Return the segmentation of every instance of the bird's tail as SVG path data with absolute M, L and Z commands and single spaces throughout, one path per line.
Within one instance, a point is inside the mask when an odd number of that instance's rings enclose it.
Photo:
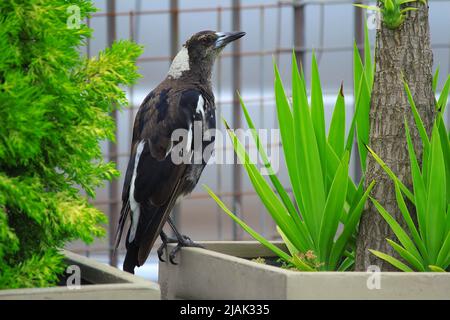
M 122 205 L 119 222 L 118 225 L 115 236 L 115 243 L 114 250 L 113 254 L 116 255 L 116 251 L 120 243 L 123 232 L 127 219 L 128 215 L 130 211 L 130 204 L 128 200 L 127 202 Z

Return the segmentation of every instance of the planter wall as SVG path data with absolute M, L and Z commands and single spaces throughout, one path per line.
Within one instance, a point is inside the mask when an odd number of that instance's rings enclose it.
M 68 265 L 76 265 L 80 267 L 82 281 L 91 284 L 82 284 L 79 289 L 70 289 L 66 286 L 45 288 L 18 289 L 6 290 L 0 290 L 0 300 L 35 299 L 68 299 L 72 300 L 79 299 L 99 300 L 114 299 L 132 299 L 155 300 L 160 299 L 160 291 L 158 285 L 142 278 L 130 274 L 88 258 L 68 251 L 64 251 Z
M 206 249 L 194 248 L 183 248 L 177 257 L 178 265 L 160 262 L 159 269 L 159 281 L 161 289 L 161 295 L 163 299 L 450 299 L 450 273 L 416 273 L 384 272 L 380 273 L 380 289 L 368 289 L 368 283 L 373 284 L 373 273 L 359 272 L 301 272 L 287 270 L 254 262 L 246 259 L 260 257 L 272 257 L 273 253 L 256 242 L 202 242 Z M 276 244 L 283 248 L 281 243 Z

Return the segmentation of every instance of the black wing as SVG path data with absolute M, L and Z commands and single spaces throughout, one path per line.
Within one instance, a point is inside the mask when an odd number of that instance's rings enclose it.
M 142 265 L 145 261 L 180 193 L 179 186 L 186 168 L 186 164 L 174 164 L 171 158 L 170 151 L 173 145 L 171 141 L 172 132 L 177 129 L 189 129 L 194 118 L 194 113 L 201 93 L 194 89 L 177 92 L 170 89 L 156 89 L 142 105 L 135 119 L 132 154 L 128 166 L 123 189 L 123 204 L 116 245 L 119 243 L 126 219 L 130 212 L 133 221 L 132 201 L 139 203 L 140 212 L 138 221 L 134 211 L 136 228 L 130 240 L 130 230 L 127 237 L 127 247 L 132 242 L 136 247 L 138 254 L 136 265 Z M 137 146 L 143 142 L 143 146 L 137 163 L 136 164 Z M 134 192 L 130 195 L 131 187 L 134 180 Z

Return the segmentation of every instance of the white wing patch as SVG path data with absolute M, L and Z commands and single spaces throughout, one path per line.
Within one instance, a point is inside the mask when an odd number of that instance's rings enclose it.
M 186 150 L 189 153 L 191 150 L 192 146 L 193 132 L 192 127 L 192 123 L 190 123 L 189 126 L 187 139 Z
M 134 196 L 135 186 L 135 182 L 137 173 L 137 169 L 142 152 L 145 145 L 145 139 L 138 144 L 136 153 L 134 166 L 129 195 L 130 207 L 132 215 L 132 220 L 129 237 L 128 242 L 132 242 L 134 240 L 136 233 L 139 219 L 140 215 L 140 207 L 139 203 L 135 200 Z
M 183 47 L 178 53 L 174 59 L 171 65 L 169 70 L 168 75 L 175 79 L 177 79 L 181 76 L 184 71 L 186 71 L 190 70 L 188 49 L 187 48 L 183 46 Z
M 198 100 L 196 109 L 196 113 L 201 113 L 202 117 L 202 121 L 204 121 L 205 115 L 204 104 L 204 100 L 202 96 L 203 95 L 199 95 L 199 99 Z

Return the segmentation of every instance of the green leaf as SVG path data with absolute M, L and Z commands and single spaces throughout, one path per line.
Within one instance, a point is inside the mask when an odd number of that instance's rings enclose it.
M 450 75 L 449 75 L 444 85 L 443 89 L 442 89 L 437 103 L 437 107 L 439 111 L 443 114 L 444 114 L 447 104 L 449 94 L 450 86 Z
M 222 209 L 226 213 L 237 223 L 250 235 L 256 240 L 265 246 L 277 255 L 282 259 L 288 262 L 291 260 L 291 257 L 283 251 L 271 243 L 266 239 L 250 227 L 243 221 L 230 211 L 222 201 L 215 194 L 207 185 L 203 185 L 204 188 L 208 193 L 216 202 Z
M 395 186 L 395 190 L 397 203 L 404 219 L 413 238 L 414 242 L 418 248 L 420 253 L 424 260 L 424 262 L 428 261 L 428 255 L 427 250 L 419 234 L 407 208 L 406 204 L 401 193 L 400 187 L 396 181 L 394 181 Z
M 369 152 L 373 157 L 376 161 L 383 169 L 393 181 L 396 181 L 399 185 L 399 186 L 402 191 L 410 201 L 414 204 L 415 202 L 414 196 L 411 192 L 396 176 L 392 171 L 376 153 L 368 146 L 366 146 Z
M 447 230 L 447 235 L 440 249 L 435 265 L 440 266 L 444 269 L 448 268 L 450 256 L 450 231 L 448 228 Z M 450 212 L 450 205 L 447 213 L 448 215 Z
M 439 76 L 440 66 L 438 65 L 436 69 L 433 77 L 432 88 L 433 91 L 436 95 L 437 83 L 438 85 Z
M 251 161 L 249 156 L 233 131 L 229 129 L 228 125 L 225 120 L 225 125 L 232 142 L 237 155 L 247 172 L 252 184 L 266 208 L 276 223 L 295 245 L 303 250 L 311 241 L 310 236 L 307 229 L 298 226 L 289 214 L 287 210 L 257 168 Z
M 328 142 L 335 152 L 340 159 L 343 156 L 345 144 L 345 101 L 343 93 L 343 86 L 341 83 L 341 87 L 339 91 L 331 121 L 330 126 L 328 137 Z
M 296 162 L 298 169 L 302 203 L 304 207 L 301 211 L 305 222 L 316 245 L 318 241 L 321 216 L 317 213 L 322 213 L 325 205 L 325 199 L 324 176 L 322 170 L 319 149 L 316 138 L 313 123 L 308 105 L 308 100 L 306 94 L 305 83 L 299 73 L 294 54 L 293 57 L 292 75 L 293 97 L 293 105 L 294 135 Z
M 367 199 L 369 195 L 375 184 L 374 180 L 368 187 L 367 189 L 352 212 L 349 213 L 347 220 L 344 226 L 344 229 L 341 234 L 336 241 L 333 246 L 330 255 L 330 260 L 329 265 L 332 270 L 336 267 L 339 259 L 342 255 L 349 240 L 352 236 L 358 224 L 365 205 Z
M 422 120 L 416 106 L 410 90 L 408 85 L 405 79 L 403 77 L 404 88 L 407 94 L 408 99 L 411 107 L 416 125 L 424 147 L 424 154 L 428 149 L 430 144 L 426 130 Z
M 413 182 L 414 196 L 414 203 L 416 207 L 416 212 L 418 220 L 420 233 L 423 239 L 427 238 L 426 221 L 426 203 L 427 199 L 425 183 L 420 170 L 417 158 L 415 152 L 408 125 L 405 118 L 405 132 L 407 140 L 408 151 L 410 160 L 411 168 L 411 173 Z
M 447 198 L 447 203 L 450 203 L 450 139 L 447 134 L 447 132 L 443 118 L 442 113 L 438 113 L 436 117 L 436 122 L 438 127 L 441 144 L 442 150 L 444 157 L 445 161 L 445 165 L 447 193 L 446 200 Z
M 445 270 L 437 266 L 433 265 L 430 265 L 428 266 L 431 271 L 434 272 L 446 272 Z
M 370 44 L 369 33 L 367 23 L 364 23 L 364 53 L 365 55 L 364 68 L 366 79 L 368 83 L 369 92 L 372 92 L 373 83 L 374 79 L 374 67 L 372 58 L 371 53 L 371 48 Z
M 293 119 L 291 109 L 283 87 L 278 68 L 274 62 L 274 68 L 275 78 L 274 87 L 276 103 L 278 122 L 284 125 L 279 126 L 281 137 L 285 160 L 293 191 L 300 212 L 304 212 L 303 204 L 301 200 L 301 192 L 300 188 L 298 168 L 296 163 L 294 139 L 292 137 L 294 134 Z
M 339 266 L 337 270 L 337 271 L 342 272 L 349 271 L 349 270 L 354 264 L 354 259 L 349 257 L 348 257 L 344 259 L 344 260 Z
M 426 271 L 423 265 L 423 261 L 419 261 L 414 255 L 401 246 L 395 242 L 389 239 L 386 239 L 387 241 L 396 252 L 405 260 L 418 271 L 424 272 Z
M 420 254 L 415 246 L 414 242 L 410 239 L 408 235 L 402 228 L 398 222 L 382 207 L 380 203 L 373 198 L 371 198 L 372 203 L 373 203 L 386 222 L 387 222 L 397 238 L 400 242 L 415 258 L 423 263 L 422 258 Z
M 300 252 L 299 251 L 297 248 L 282 231 L 277 225 L 276 227 L 277 231 L 280 235 L 286 245 L 287 248 L 291 255 L 292 256 L 293 256 Z
M 429 183 L 427 192 L 426 221 L 426 230 L 427 236 L 426 241 L 431 261 L 435 261 L 437 257 L 444 235 L 445 237 L 444 230 L 445 231 L 447 199 L 446 198 L 447 193 L 446 186 L 445 166 L 438 130 L 435 124 L 433 130 L 431 143 L 430 164 L 431 166 Z
M 349 159 L 349 154 L 346 152 L 337 171 L 329 192 L 321 221 L 319 239 L 319 255 L 320 261 L 326 261 L 332 248 L 333 241 L 336 234 L 339 223 L 339 221 L 344 204 L 347 191 L 348 165 Z
M 259 137 L 259 136 L 253 122 L 243 101 L 240 95 L 239 96 L 240 102 L 248 125 L 251 130 L 252 135 L 257 147 L 259 153 L 263 162 L 264 166 L 268 171 L 270 180 L 277 191 L 286 208 L 289 212 L 292 218 L 293 218 L 297 225 L 301 224 L 299 214 L 297 211 L 288 194 L 277 177 L 273 169 Z
M 314 51 L 312 55 L 311 76 L 311 117 L 317 144 L 323 176 L 323 182 L 325 186 L 327 185 L 326 174 L 327 167 L 326 164 L 326 138 L 325 119 L 324 112 L 323 97 L 318 67 Z
M 413 272 L 413 270 L 409 267 L 397 259 L 390 256 L 386 254 L 379 251 L 369 249 L 370 252 L 379 258 L 386 261 L 395 267 L 402 271 L 407 272 Z

